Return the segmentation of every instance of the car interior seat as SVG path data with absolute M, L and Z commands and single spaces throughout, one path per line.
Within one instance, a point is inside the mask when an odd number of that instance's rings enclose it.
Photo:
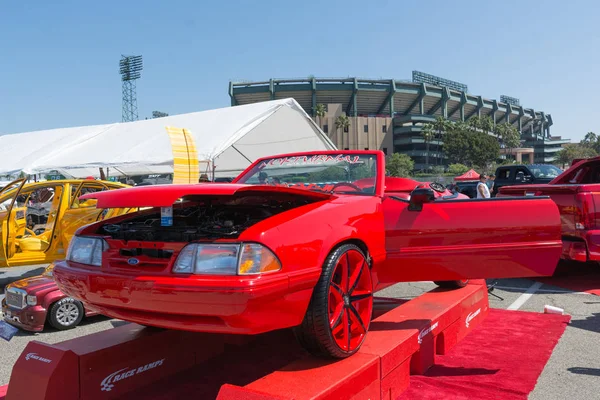
M 30 235 L 23 238 L 18 241 L 18 245 L 22 251 L 46 251 L 49 247 L 58 211 L 60 207 L 60 201 L 62 197 L 60 192 L 61 188 L 58 187 L 54 190 L 59 193 L 53 193 L 51 197 L 47 200 L 53 200 L 50 209 L 51 210 L 47 218 L 46 229 L 37 236 L 34 231 L 26 230 Z

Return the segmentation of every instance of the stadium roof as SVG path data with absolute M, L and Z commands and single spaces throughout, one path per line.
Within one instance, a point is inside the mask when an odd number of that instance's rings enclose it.
M 467 120 L 474 115 L 489 116 L 498 123 L 509 122 L 522 132 L 529 132 L 546 137 L 550 136 L 549 128 L 552 124 L 551 115 L 525 107 L 488 99 L 462 91 L 421 83 L 416 83 L 392 79 L 373 80 L 354 78 L 306 78 L 302 79 L 271 79 L 267 81 L 249 82 L 230 82 L 229 91 L 232 105 L 241 105 L 265 101 L 292 97 L 310 114 L 315 115 L 316 104 L 341 104 L 348 116 L 391 116 L 420 114 L 424 115 L 443 116 L 451 120 Z

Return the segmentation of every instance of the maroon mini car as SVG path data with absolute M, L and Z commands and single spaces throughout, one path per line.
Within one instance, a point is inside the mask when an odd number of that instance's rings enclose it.
M 53 278 L 53 272 L 54 264 L 50 264 L 42 275 L 27 278 L 11 283 L 5 287 L 5 297 L 2 301 L 2 310 L 5 321 L 21 329 L 34 332 L 39 332 L 43 330 L 47 320 L 55 329 L 62 330 L 74 328 L 81 322 L 84 316 L 90 316 L 98 314 L 85 309 L 82 303 L 64 294 L 58 287 Z

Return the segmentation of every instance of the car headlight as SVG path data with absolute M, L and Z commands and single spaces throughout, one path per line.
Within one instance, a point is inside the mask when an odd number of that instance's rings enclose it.
M 178 256 L 173 268 L 173 273 L 208 275 L 241 275 L 258 274 L 279 271 L 281 268 L 281 264 L 275 255 L 266 247 L 256 243 L 228 244 L 197 244 L 195 243 L 185 246 Z
M 26 301 L 28 305 L 33 306 L 35 306 L 37 303 L 37 297 L 34 295 L 27 295 L 26 297 Z
M 74 236 L 72 239 L 67 252 L 67 260 L 83 264 L 97 266 L 101 266 L 102 262 L 102 252 L 109 248 L 105 240 L 101 238 L 78 236 Z

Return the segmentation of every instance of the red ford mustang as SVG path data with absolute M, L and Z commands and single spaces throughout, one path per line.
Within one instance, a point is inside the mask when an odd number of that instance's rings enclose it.
M 446 285 L 470 279 L 552 275 L 561 253 L 560 219 L 556 205 L 549 198 L 471 199 L 449 192 L 441 185 L 385 176 L 384 154 L 379 151 L 334 151 L 283 155 L 258 160 L 230 184 L 212 184 L 145 186 L 83 196 L 98 199 L 98 207 L 152 207 L 143 211 L 95 223 L 79 230 L 68 249 L 67 261 L 56 264 L 54 276 L 61 290 L 102 314 L 150 326 L 195 331 L 254 334 L 293 326 L 301 343 L 313 353 L 341 359 L 357 352 L 369 329 L 375 291 L 398 282 L 432 280 Z

